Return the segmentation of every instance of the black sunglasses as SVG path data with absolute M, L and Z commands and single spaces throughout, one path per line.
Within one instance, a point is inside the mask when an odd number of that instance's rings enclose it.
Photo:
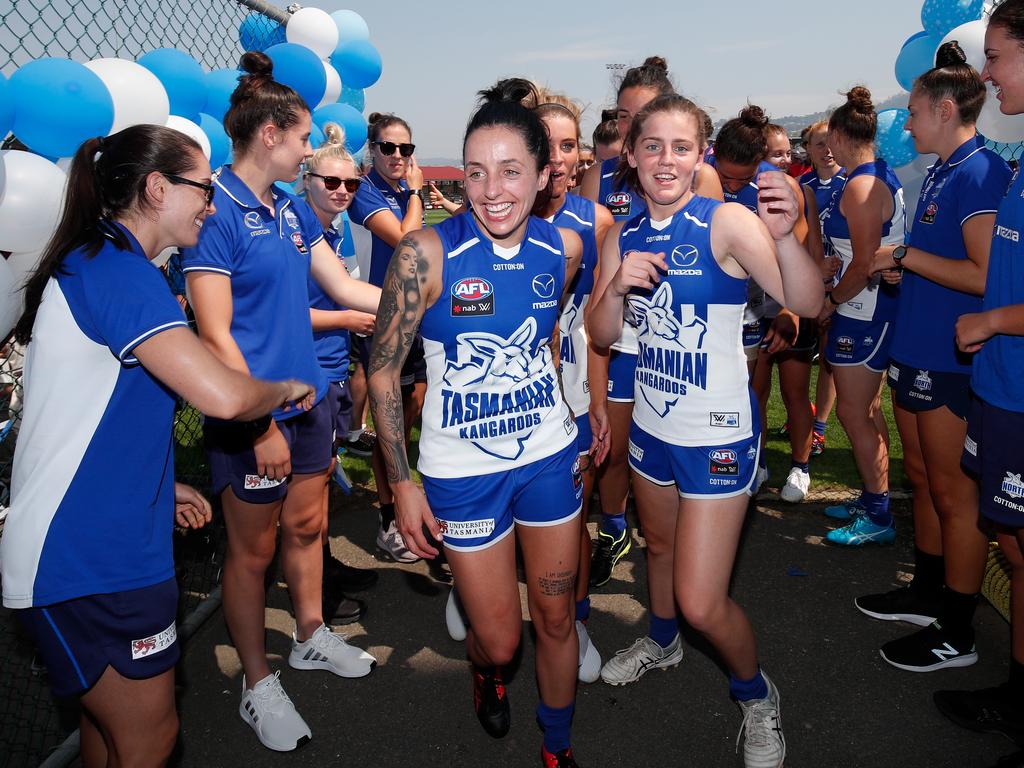
M 347 192 L 354 194 L 360 187 L 360 178 L 350 178 L 344 179 L 334 176 L 323 175 L 307 171 L 306 175 L 322 179 L 326 190 L 331 191 L 336 191 L 343 183 Z
M 211 184 L 207 184 L 182 177 L 174 174 L 164 173 L 161 174 L 173 184 L 181 184 L 195 187 L 205 191 L 206 205 L 208 206 L 213 202 L 215 187 Z
M 413 155 L 415 148 L 415 144 L 409 143 L 396 143 L 388 141 L 374 141 L 370 143 L 376 145 L 384 156 L 392 156 L 397 148 L 402 157 L 409 157 Z

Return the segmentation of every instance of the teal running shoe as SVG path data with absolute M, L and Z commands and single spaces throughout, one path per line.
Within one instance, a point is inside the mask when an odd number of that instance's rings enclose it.
M 344 446 L 337 451 L 335 467 L 333 473 L 333 479 L 346 495 L 350 495 L 352 491 L 352 483 L 342 465 L 342 457 L 345 452 Z
M 849 520 L 855 517 L 866 514 L 866 510 L 859 497 L 851 500 L 845 501 L 839 504 L 829 506 L 824 509 L 824 514 L 831 518 L 839 520 Z
M 895 530 L 894 525 L 882 526 L 875 524 L 866 514 L 856 515 L 851 523 L 846 526 L 830 531 L 826 537 L 829 542 L 838 545 L 853 547 L 862 546 L 866 544 L 892 544 L 895 539 Z

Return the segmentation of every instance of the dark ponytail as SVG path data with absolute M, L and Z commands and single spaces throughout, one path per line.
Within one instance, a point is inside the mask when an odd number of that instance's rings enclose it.
M 957 106 L 962 124 L 974 124 L 978 119 L 986 98 L 986 89 L 977 71 L 967 63 L 967 58 L 957 41 L 952 40 L 941 45 L 936 54 L 936 67 L 923 74 L 914 82 L 913 91 L 925 94 L 933 105 L 937 102 L 946 99 L 952 100 Z
M 742 166 L 754 165 L 762 161 L 767 154 L 767 145 L 766 134 L 770 122 L 762 108 L 756 105 L 749 105 L 742 109 L 737 117 L 728 121 L 720 128 L 715 143 L 715 157 Z
M 646 59 L 642 65 L 628 69 L 621 80 L 617 92 L 617 97 L 621 97 L 622 93 L 629 88 L 647 88 L 655 91 L 657 96 L 674 92 L 674 87 L 669 79 L 667 62 L 664 58 L 657 56 L 651 56 Z
M 109 237 L 118 248 L 127 250 L 131 244 L 121 231 L 104 223 L 122 217 L 127 213 L 148 210 L 149 204 L 146 194 L 147 178 L 154 172 L 183 176 L 195 168 L 195 157 L 203 151 L 192 138 L 176 130 L 160 126 L 144 124 L 129 127 L 109 137 L 88 139 L 79 148 L 72 159 L 62 215 L 56 231 L 44 250 L 39 265 L 25 284 L 25 309 L 14 330 L 16 342 L 23 344 L 29 343 L 38 308 L 48 281 L 61 272 L 64 259 L 73 249 L 84 248 L 89 257 L 94 257 Z
M 382 131 L 392 126 L 397 125 L 403 127 L 409 134 L 411 142 L 412 136 L 412 130 L 409 124 L 403 119 L 395 114 L 374 112 L 367 117 L 368 131 L 368 138 L 371 143 L 379 140 Z
M 1002 0 L 994 9 L 989 17 L 988 27 L 1002 27 L 1008 35 L 1019 42 L 1024 44 L 1024 0 Z
M 877 130 L 877 117 L 870 92 L 866 87 L 856 86 L 846 93 L 847 101 L 833 112 L 829 120 L 829 131 L 836 130 L 856 144 L 869 144 L 874 142 Z
M 491 127 L 506 127 L 519 133 L 522 137 L 529 153 L 535 159 L 538 172 L 542 171 L 550 160 L 548 133 L 542 120 L 532 108 L 538 104 L 538 96 L 535 86 L 527 80 L 520 78 L 510 78 L 499 81 L 491 88 L 480 91 L 481 105 L 469 121 L 464 139 L 463 149 L 471 134 L 479 129 Z
M 265 53 L 251 51 L 242 55 L 239 66 L 246 74 L 240 77 L 238 86 L 230 97 L 230 106 L 224 118 L 224 126 L 236 151 L 245 151 L 261 126 L 269 122 L 282 130 L 286 130 L 297 123 L 303 114 L 309 114 L 311 110 L 301 96 L 289 87 L 272 80 L 273 62 Z

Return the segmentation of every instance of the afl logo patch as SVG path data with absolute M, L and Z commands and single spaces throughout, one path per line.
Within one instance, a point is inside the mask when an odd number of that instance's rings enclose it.
M 625 216 L 629 214 L 631 206 L 631 194 L 627 192 L 618 192 L 607 195 L 605 204 L 613 216 Z
M 699 251 L 696 246 L 685 244 L 676 247 L 671 254 L 671 260 L 673 265 L 680 268 L 692 267 L 697 261 L 699 257 Z
M 555 290 L 555 278 L 550 274 L 545 273 L 535 276 L 532 281 L 532 289 L 537 296 L 543 299 L 549 299 L 553 297 Z
M 463 278 L 452 285 L 450 290 L 451 296 L 451 313 L 452 317 L 471 316 L 488 316 L 494 314 L 494 307 L 493 286 L 488 280 L 478 277 Z
M 738 464 L 737 455 L 735 451 L 731 449 L 716 449 L 709 452 L 709 474 L 714 475 L 738 475 Z
M 298 251 L 304 255 L 308 253 L 308 249 L 303 240 L 300 232 L 296 231 L 291 233 L 291 239 Z
M 837 352 L 846 354 L 848 355 L 853 353 L 855 345 L 854 339 L 849 336 L 839 336 L 836 340 L 836 346 Z
M 254 211 L 249 211 L 244 216 L 243 221 L 247 228 L 252 229 L 258 229 L 264 225 L 258 212 Z
M 934 223 L 939 209 L 935 201 L 931 201 L 927 206 L 920 220 L 922 223 L 929 224 Z

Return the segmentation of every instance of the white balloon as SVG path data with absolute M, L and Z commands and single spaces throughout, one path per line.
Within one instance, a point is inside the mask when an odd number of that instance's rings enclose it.
M 114 121 L 108 136 L 132 125 L 143 124 L 165 125 L 169 115 L 169 99 L 165 88 L 158 78 L 146 68 L 132 61 L 114 58 L 103 58 L 88 62 L 84 65 L 95 73 L 109 89 L 114 105 Z
M 318 8 L 308 7 L 299 10 L 292 14 L 285 28 L 286 38 L 288 42 L 304 46 L 316 53 L 319 58 L 324 59 L 330 56 L 337 46 L 339 33 L 337 25 L 328 13 Z
M 0 339 L 6 338 L 16 323 L 22 312 L 23 303 L 22 292 L 19 285 L 15 281 L 13 272 L 6 259 L 0 258 Z
M 62 209 L 63 198 L 67 180 L 66 174 L 52 162 L 36 154 L 17 150 L 7 150 L 0 152 L 5 168 L 6 181 L 0 192 L 0 250 L 16 252 L 29 252 L 43 248 L 56 229 Z
M 71 173 L 70 172 L 70 167 L 73 161 L 73 157 L 63 157 L 56 160 L 55 163 L 57 166 L 59 168 L 67 174 Z
M 966 55 L 968 64 L 975 68 L 980 74 L 985 64 L 984 45 L 986 22 L 979 20 L 975 20 L 956 27 L 944 36 L 940 45 L 955 40 Z
M 989 140 L 1006 143 L 1015 143 L 1024 140 L 1024 114 L 1012 115 L 1005 115 L 999 110 L 1000 103 L 996 97 L 995 90 L 990 83 L 986 83 L 987 94 L 986 101 L 976 125 L 977 131 Z
M 933 154 L 919 154 L 911 164 L 916 172 L 920 174 L 927 174 L 928 170 L 938 159 L 937 155 Z
M 330 61 L 326 60 L 323 62 L 327 83 L 324 96 L 317 106 L 318 107 L 337 102 L 342 92 L 342 84 L 340 76 Z
M 194 139 L 200 146 L 208 161 L 211 157 L 211 147 L 209 139 L 201 127 L 192 121 L 176 115 L 170 115 L 165 123 L 166 127 L 177 130 Z
M 2 200 L 3 195 L 3 191 L 5 187 L 6 179 L 6 167 L 4 162 L 2 156 L 0 156 L 0 200 Z
M 27 280 L 35 270 L 41 259 L 43 252 L 43 248 L 33 251 L 12 253 L 7 260 L 7 264 L 11 269 L 16 285 L 23 286 Z

